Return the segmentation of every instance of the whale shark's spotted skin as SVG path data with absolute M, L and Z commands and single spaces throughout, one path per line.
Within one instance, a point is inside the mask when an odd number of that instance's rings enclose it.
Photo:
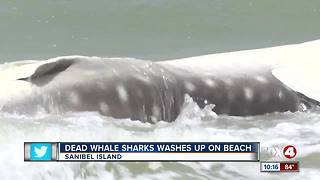
M 225 66 L 222 73 L 218 66 L 212 69 L 212 73 L 200 73 L 170 65 L 170 64 L 138 60 L 93 58 L 87 57 L 62 57 L 46 62 L 42 62 L 30 76 L 18 78 L 16 83 L 27 83 L 26 96 L 15 97 L 7 102 L 1 101 L 1 111 L 32 114 L 40 112 L 53 113 L 60 113 L 72 111 L 97 111 L 104 115 L 119 118 L 129 118 L 153 123 L 161 120 L 172 121 L 176 119 L 180 112 L 184 102 L 184 98 L 186 94 L 190 95 L 199 106 L 203 107 L 208 104 L 215 104 L 213 111 L 219 114 L 226 114 L 240 116 L 256 115 L 271 112 L 298 111 L 301 104 L 307 103 L 306 107 L 310 107 L 307 100 L 299 94 L 287 87 L 272 75 L 270 67 L 259 64 L 250 67 L 239 64 L 236 70 L 231 66 Z
M 104 115 L 119 118 L 129 118 L 146 122 L 171 121 L 175 120 L 181 111 L 187 94 L 201 107 L 211 104 L 215 104 L 213 111 L 219 114 L 225 114 L 239 116 L 247 116 L 275 112 L 296 111 L 300 110 L 304 111 L 319 105 L 320 97 L 320 86 L 317 80 L 319 75 L 320 40 L 305 43 L 261 49 L 207 55 L 174 60 L 155 62 L 124 58 L 108 58 L 77 56 L 71 56 L 59 57 L 43 61 L 21 61 L 0 65 L 0 110 L 4 112 L 12 112 L 22 114 L 53 113 L 59 113 L 79 111 L 97 111 Z

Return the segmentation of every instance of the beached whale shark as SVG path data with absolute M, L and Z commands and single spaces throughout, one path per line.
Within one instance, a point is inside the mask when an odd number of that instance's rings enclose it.
M 237 116 L 247 116 L 274 112 L 297 111 L 304 111 L 319 105 L 320 97 L 320 91 L 318 80 L 319 76 L 320 40 L 306 43 L 259 49 L 207 55 L 188 58 L 155 62 L 142 60 L 123 58 L 108 58 L 77 56 L 67 56 L 39 61 L 19 61 L 0 65 L 0 111 L 5 112 L 23 114 L 52 113 L 59 113 L 83 111 L 97 111 L 104 115 L 119 118 L 129 118 L 146 122 L 169 121 L 175 120 L 182 109 L 186 95 L 190 96 L 201 107 L 210 104 L 215 104 L 213 111 L 219 114 L 225 114 Z

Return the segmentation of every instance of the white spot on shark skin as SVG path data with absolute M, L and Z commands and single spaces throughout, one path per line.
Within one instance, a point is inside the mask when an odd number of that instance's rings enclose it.
M 185 88 L 189 91 L 193 91 L 197 88 L 194 86 L 195 85 L 190 82 L 185 82 Z
M 107 103 L 103 102 L 100 102 L 99 106 L 101 111 L 106 114 L 109 112 L 109 105 L 108 107 Z
M 243 88 L 245 98 L 247 99 L 245 100 L 252 100 L 254 95 L 253 92 L 252 88 L 248 87 L 244 87 L 246 88 Z
M 118 85 L 116 89 L 117 89 L 119 99 L 123 102 L 127 102 L 128 100 L 128 94 L 126 90 L 123 85 Z
M 68 97 L 68 99 L 72 104 L 77 105 L 80 103 L 80 99 L 78 94 L 75 92 L 71 92 Z
M 217 86 L 216 82 L 210 79 L 203 79 L 204 83 L 210 87 L 216 87 Z
M 278 94 L 279 98 L 282 99 L 284 95 L 283 91 L 281 89 Z
M 168 80 L 168 78 L 164 75 L 162 75 L 162 79 L 164 80 Z
M 205 104 L 206 104 L 207 106 L 208 102 L 205 98 L 204 103 Z
M 264 84 L 268 83 L 268 81 L 265 77 L 261 76 L 255 76 L 254 79 L 259 82 Z

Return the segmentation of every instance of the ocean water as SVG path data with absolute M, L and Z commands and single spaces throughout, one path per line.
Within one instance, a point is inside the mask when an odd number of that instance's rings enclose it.
M 180 115 L 174 123 L 159 122 L 155 125 L 127 119 L 116 119 L 101 116 L 93 112 L 86 112 L 61 115 L 44 115 L 33 117 L 5 114 L 0 114 L 0 142 L 1 146 L 0 167 L 1 179 L 109 179 L 261 179 L 318 179 L 320 175 L 320 142 L 319 138 L 320 118 L 320 111 L 309 112 L 305 113 L 297 112 L 276 113 L 252 117 L 240 117 L 218 116 L 208 108 L 200 109 L 192 99 L 188 98 Z M 301 168 L 299 173 L 287 173 L 283 174 L 273 173 L 260 173 L 259 163 L 242 162 L 244 163 L 192 162 L 111 162 L 89 163 L 85 162 L 77 163 L 47 162 L 41 163 L 23 162 L 23 141 L 134 141 L 234 141 L 261 141 L 261 160 L 285 160 L 266 149 L 291 144 L 297 148 L 298 153 L 296 160 L 300 161 Z
M 203 0 L 199 1 L 189 0 L 133 0 L 129 1 L 117 0 L 97 0 L 93 2 L 85 0 L 35 0 L 29 1 L 1 0 L 0 9 L 0 62 L 27 59 L 43 59 L 66 55 L 77 55 L 117 57 L 134 57 L 140 59 L 158 60 L 220 52 L 288 44 L 302 42 L 320 38 L 320 2 L 316 0 L 303 1 L 299 0 L 269 0 L 265 1 L 247 0 Z
M 275 113 L 258 116 L 246 117 L 218 116 L 207 108 L 201 109 L 188 97 L 181 114 L 174 123 L 159 122 L 155 125 L 127 119 L 117 119 L 102 116 L 95 112 L 72 113 L 57 115 L 43 114 L 33 117 L 26 115 L 9 114 L 0 112 L 0 178 L 4 180 L 11 179 L 175 179 L 306 179 L 320 179 L 320 111 Z M 303 1 L 297 0 L 267 1 L 245 0 L 203 0 L 199 1 L 183 0 L 153 0 L 111 1 L 59 0 L 55 1 L 37 0 L 30 1 L 2 0 L 0 4 L 0 63 L 29 59 L 45 59 L 63 55 L 81 55 L 111 57 L 125 57 L 154 60 L 171 59 L 220 52 L 266 47 L 320 39 L 320 1 L 316 0 Z M 295 160 L 300 161 L 300 173 L 260 173 L 259 163 L 235 163 L 169 162 L 95 163 L 32 163 L 23 161 L 23 143 L 27 141 L 230 141 L 260 141 L 262 149 L 261 160 L 285 160 L 275 154 L 272 150 L 291 144 L 297 148 L 298 154 Z

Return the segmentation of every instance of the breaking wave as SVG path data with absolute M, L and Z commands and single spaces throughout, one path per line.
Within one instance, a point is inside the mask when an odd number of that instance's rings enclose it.
M 0 172 L 2 179 L 122 179 L 235 179 L 255 179 L 259 178 L 272 179 L 281 179 L 285 178 L 296 179 L 317 179 L 320 175 L 320 166 L 319 162 L 320 156 L 320 111 L 309 112 L 305 113 L 299 112 L 272 113 L 266 115 L 247 117 L 218 116 L 210 110 L 214 105 L 209 105 L 201 110 L 190 97 L 186 97 L 186 101 L 182 112 L 173 123 L 161 122 L 154 124 L 144 123 L 127 119 L 117 119 L 102 116 L 95 112 L 72 113 L 60 115 L 51 115 L 43 114 L 36 117 L 31 117 L 12 114 L 0 114 L 0 143 L 1 147 L 0 164 Z M 262 150 L 261 159 L 265 160 L 280 159 L 268 151 L 268 147 L 280 147 L 287 144 L 294 144 L 298 150 L 297 160 L 301 163 L 301 168 L 299 173 L 288 174 L 260 173 L 259 163 L 250 163 L 182 162 L 105 162 L 101 163 L 85 162 L 78 163 L 58 162 L 39 162 L 35 163 L 23 161 L 23 144 L 27 141 L 127 141 L 183 141 L 187 142 L 194 141 L 260 141 Z

